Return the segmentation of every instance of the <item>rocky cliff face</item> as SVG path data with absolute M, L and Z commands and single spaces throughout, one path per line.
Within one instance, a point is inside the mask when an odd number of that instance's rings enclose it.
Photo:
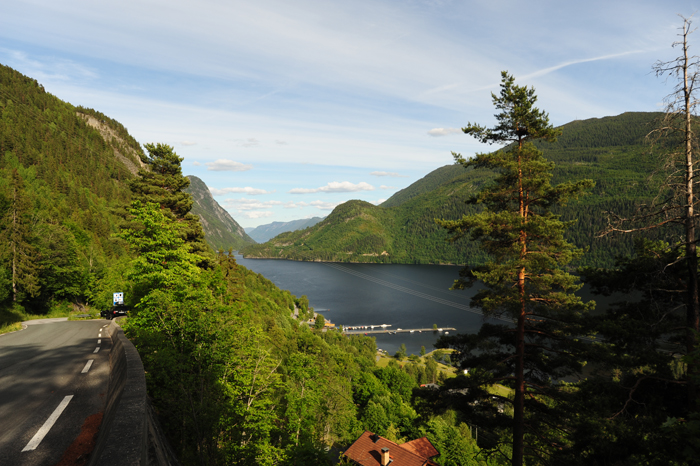
M 207 242 L 216 250 L 220 249 L 227 250 L 231 248 L 238 250 L 244 246 L 255 242 L 231 216 L 228 212 L 221 207 L 212 196 L 205 183 L 197 177 L 189 175 L 190 185 L 185 191 L 191 195 L 194 201 L 191 212 L 198 216 L 203 227 Z

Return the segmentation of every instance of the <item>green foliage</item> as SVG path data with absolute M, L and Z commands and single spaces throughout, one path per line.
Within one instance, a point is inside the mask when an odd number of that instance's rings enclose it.
M 472 436 L 469 427 L 464 423 L 457 423 L 457 414 L 451 411 L 449 411 L 442 415 L 431 417 L 425 425 L 420 429 L 420 433 L 428 438 L 440 453 L 439 461 L 441 466 L 479 466 L 489 464 L 494 464 L 494 462 L 487 462 L 484 457 L 479 457 L 480 450 Z
M 0 219 L 0 242 L 7 245 L 0 258 L 11 272 L 12 300 L 22 302 L 26 296 L 35 297 L 39 295 L 40 286 L 39 277 L 40 267 L 38 263 L 39 256 L 36 248 L 32 245 L 33 235 L 30 227 L 31 221 L 29 217 L 31 206 L 29 200 L 24 193 L 24 183 L 17 169 L 11 170 L 8 192 L 6 196 L 7 206 L 4 214 Z
M 588 324 L 591 333 L 596 332 L 596 344 L 587 349 L 586 356 L 591 367 L 587 378 L 578 384 L 569 404 L 558 407 L 571 418 L 572 441 L 568 448 L 559 451 L 558 460 L 573 464 L 610 463 L 665 464 L 683 464 L 683 441 L 660 427 L 670 418 L 688 419 L 691 415 L 685 402 L 688 376 L 674 353 L 681 351 L 685 334 L 683 313 L 678 310 L 683 308 L 687 274 L 686 265 L 677 259 L 683 255 L 683 248 L 672 248 L 666 243 L 638 239 L 636 255 L 617 259 L 614 269 L 584 269 L 583 278 L 599 294 L 624 293 L 628 298 L 615 303 L 603 314 L 591 317 Z
M 79 306 L 94 303 L 92 288 L 98 284 L 109 263 L 126 254 L 122 244 L 111 236 L 120 220 L 117 212 L 129 202 L 130 193 L 124 182 L 133 176 L 115 156 L 116 140 L 107 141 L 77 114 L 77 109 L 49 94 L 34 80 L 26 77 L 7 67 L 0 65 L 0 215 L 4 220 L 1 235 L 10 235 L 5 223 L 14 208 L 7 195 L 19 187 L 24 201 L 14 205 L 24 212 L 21 217 L 27 221 L 28 234 L 22 234 L 31 258 L 25 265 L 34 271 L 23 273 L 33 284 L 15 294 L 25 312 L 44 315 L 61 302 L 71 302 Z M 12 276 L 8 282 L 0 279 L 0 314 L 9 319 L 20 318 L 12 310 Z M 11 274 L 13 269 L 7 265 L 8 256 L 4 254 L 1 267 Z
M 319 314 L 316 315 L 316 316 L 314 325 L 315 329 L 319 330 L 324 328 L 325 324 L 325 319 L 323 315 Z
M 183 159 L 175 153 L 173 147 L 159 143 L 157 144 L 144 144 L 148 154 L 144 161 L 149 169 L 140 169 L 137 176 L 129 183 L 135 199 L 145 203 L 156 203 L 162 208 L 170 218 L 181 223 L 180 232 L 181 237 L 191 246 L 192 252 L 200 256 L 199 266 L 206 268 L 212 266 L 211 251 L 205 241 L 203 229 L 197 216 L 190 213 L 193 203 L 192 197 L 185 190 L 190 184 L 189 179 L 183 176 L 180 163 Z

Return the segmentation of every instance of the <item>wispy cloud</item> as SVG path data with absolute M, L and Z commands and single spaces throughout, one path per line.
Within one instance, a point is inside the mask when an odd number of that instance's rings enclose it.
M 282 205 L 283 203 L 280 201 L 270 200 L 272 201 L 262 201 L 255 199 L 242 198 L 238 199 L 224 199 L 224 206 L 232 208 L 238 211 L 249 211 L 269 208 Z
M 407 177 L 407 175 L 402 175 L 396 172 L 376 171 L 374 171 L 369 174 L 371 175 L 381 177 L 395 177 L 400 178 Z
M 361 182 L 356 184 L 346 181 L 342 182 L 331 182 L 322 187 L 309 189 L 305 188 L 294 188 L 287 193 L 292 194 L 302 194 L 317 193 L 321 192 L 330 193 L 356 192 L 363 191 L 373 191 L 375 188 L 371 185 L 365 182 Z
M 647 52 L 644 50 L 633 50 L 624 52 L 599 56 L 591 58 L 572 60 L 561 63 L 560 64 L 545 68 L 526 75 L 524 75 L 518 78 L 520 81 L 540 77 L 566 67 L 578 64 L 598 61 L 612 59 L 634 54 Z
M 225 195 L 226 194 L 239 193 L 250 195 L 259 195 L 270 194 L 275 192 L 275 190 L 271 191 L 267 191 L 263 189 L 259 189 L 250 187 L 229 187 L 220 189 L 216 188 L 209 187 L 210 192 L 215 196 Z
M 428 131 L 427 134 L 433 137 L 439 137 L 446 136 L 452 134 L 461 133 L 462 131 L 461 129 L 457 128 L 435 128 Z
M 392 186 L 382 185 L 381 184 L 380 189 L 387 190 L 394 190 L 399 188 Z
M 196 166 L 201 166 L 201 163 L 197 161 L 195 161 L 191 163 L 193 164 L 191 165 Z
M 255 138 L 248 138 L 240 145 L 243 147 L 255 147 L 260 145 L 260 141 Z
M 287 145 L 289 144 L 285 141 L 281 140 L 277 139 L 279 140 L 275 140 L 275 143 L 279 145 Z
M 341 204 L 340 202 L 336 203 L 317 200 L 308 203 L 306 202 L 288 202 L 283 206 L 287 209 L 292 209 L 310 207 L 314 207 L 320 210 L 332 211 L 336 207 Z
M 210 162 L 206 163 L 209 171 L 236 171 L 234 172 L 251 170 L 254 167 L 251 165 L 244 164 L 232 160 L 224 159 L 219 159 L 214 162 Z
M 187 141 L 181 141 L 180 144 L 186 146 L 192 146 L 198 144 L 195 142 L 189 141 L 185 140 Z
M 249 219 L 258 219 L 270 217 L 274 214 L 270 211 L 248 211 L 246 212 L 242 212 L 241 215 L 246 218 Z

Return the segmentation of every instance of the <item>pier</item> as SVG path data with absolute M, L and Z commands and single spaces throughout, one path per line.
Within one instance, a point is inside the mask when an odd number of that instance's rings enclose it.
M 438 332 L 436 333 L 454 331 L 457 329 L 450 327 L 441 327 L 437 329 L 429 328 L 403 329 L 398 327 L 396 330 L 392 330 L 385 328 L 375 329 L 369 327 L 383 327 L 377 325 L 373 326 L 365 326 L 369 328 L 359 329 L 355 326 L 352 326 L 352 330 L 347 330 L 343 327 L 343 333 L 348 334 L 386 334 L 409 333 Z

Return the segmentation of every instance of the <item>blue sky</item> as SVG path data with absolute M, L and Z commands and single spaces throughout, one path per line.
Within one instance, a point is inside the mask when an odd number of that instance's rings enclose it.
M 183 159 L 183 173 L 201 177 L 219 201 L 243 227 L 329 214 L 335 205 L 354 198 L 378 203 L 440 166 L 452 163 L 451 150 L 467 155 L 489 149 L 457 130 L 469 123 L 494 124 L 490 92 L 498 90 L 501 70 L 509 70 L 518 83 L 536 87 L 539 107 L 547 111 L 553 124 L 636 111 L 657 111 L 673 85 L 651 74 L 652 63 L 673 58 L 680 52 L 671 47 L 682 21 L 677 14 L 692 15 L 700 6 L 700 1 L 451 1 L 447 0 L 259 1 L 135 1 L 15 0 L 3 4 L 0 20 L 0 62 L 38 80 L 49 92 L 73 104 L 92 107 L 123 123 L 138 141 L 169 143 Z M 691 37 L 691 45 L 700 44 L 700 32 Z

